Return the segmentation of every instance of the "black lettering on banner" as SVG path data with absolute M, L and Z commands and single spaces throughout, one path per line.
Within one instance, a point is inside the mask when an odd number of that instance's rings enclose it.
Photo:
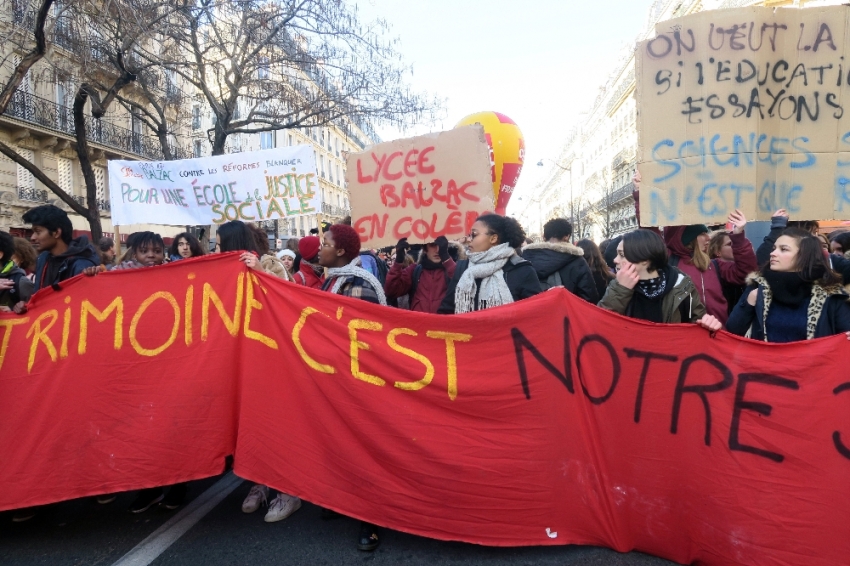
M 609 399 L 615 390 L 619 380 L 621 371 L 621 365 L 616 351 L 610 341 L 598 334 L 592 334 L 584 337 L 579 343 L 576 354 L 576 366 L 579 379 L 584 393 L 593 404 L 600 405 Z M 592 341 L 601 344 L 607 351 L 611 359 L 612 365 L 612 379 L 610 387 L 604 396 L 598 397 L 591 395 L 587 389 L 582 376 L 581 363 L 581 355 L 585 346 Z
M 706 394 L 723 390 L 731 387 L 734 381 L 734 377 L 730 370 L 718 360 L 706 354 L 696 354 L 683 360 L 678 378 L 674 396 L 671 425 L 671 434 L 677 434 L 682 397 L 686 393 L 693 393 L 699 396 L 704 406 L 706 427 L 704 440 L 706 445 L 710 447 L 711 419 L 711 409 Z M 720 382 L 706 385 L 685 385 L 690 368 L 697 362 L 704 362 L 714 367 L 722 374 L 723 378 Z
M 639 423 L 641 414 L 643 393 L 646 379 L 652 360 L 660 360 L 672 362 L 678 361 L 678 357 L 671 355 L 637 350 L 629 348 L 623 348 L 629 358 L 643 358 L 643 362 L 637 390 L 634 414 L 634 422 Z
M 841 440 L 841 435 L 839 431 L 833 431 L 833 441 L 837 451 L 844 457 L 850 460 L 850 449 Z M 837 395 L 842 392 L 850 390 L 850 382 L 846 382 L 834 388 L 833 393 Z
M 654 58 L 661 58 L 666 56 L 672 51 L 673 43 L 671 39 L 665 35 L 662 34 L 649 41 L 646 47 L 648 54 Z M 663 41 L 667 46 L 660 49 L 658 49 L 654 46 L 657 41 Z
M 677 48 L 677 55 L 681 56 L 683 47 L 687 52 L 693 52 L 695 48 L 695 37 L 692 29 L 688 29 L 686 34 L 690 35 L 691 41 L 690 47 L 682 41 L 681 32 L 676 30 L 673 35 L 676 42 Z
M 739 439 L 740 419 L 743 410 L 750 410 L 765 416 L 770 416 L 773 407 L 766 403 L 744 400 L 747 385 L 752 382 L 786 388 L 799 391 L 799 385 L 796 381 L 768 374 L 758 373 L 743 373 L 738 376 L 738 383 L 736 389 L 729 439 L 729 449 L 750 453 L 781 463 L 784 459 L 783 455 L 749 445 L 742 444 Z
M 564 372 L 562 373 L 547 359 L 540 352 L 525 336 L 518 328 L 511 328 L 511 334 L 514 345 L 518 368 L 523 391 L 527 399 L 531 398 L 527 369 L 522 349 L 528 350 L 539 363 L 549 372 L 562 382 L 570 393 L 575 393 L 572 376 L 570 344 L 569 339 L 569 318 L 565 316 L 563 321 L 564 339 Z

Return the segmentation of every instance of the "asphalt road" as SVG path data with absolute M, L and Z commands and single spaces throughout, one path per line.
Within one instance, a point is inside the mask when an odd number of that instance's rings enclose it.
M 191 483 L 185 512 L 153 508 L 139 516 L 128 513 L 127 508 L 134 498 L 134 493 L 121 494 L 112 504 L 98 505 L 92 497 L 48 506 L 39 516 L 25 523 L 11 523 L 12 512 L 0 513 L 0 564 L 7 566 L 134 566 L 289 565 L 330 565 L 351 564 L 388 565 L 468 565 L 485 563 L 489 566 L 514 565 L 611 565 L 658 566 L 675 564 L 662 559 L 634 552 L 623 554 L 607 549 L 587 546 L 494 548 L 461 543 L 438 541 L 383 529 L 381 546 L 373 553 L 359 552 L 354 545 L 360 523 L 346 518 L 322 522 L 319 508 L 305 502 L 301 509 L 285 521 L 269 524 L 263 522 L 264 508 L 250 515 L 241 512 L 241 503 L 250 488 L 250 482 L 229 483 L 238 486 L 219 502 L 211 499 L 206 505 L 212 509 L 205 514 L 199 506 L 229 478 L 213 478 Z M 163 550 L 168 537 L 177 538 Z M 189 529 L 179 536 L 179 525 Z M 192 525 L 191 517 L 202 517 Z

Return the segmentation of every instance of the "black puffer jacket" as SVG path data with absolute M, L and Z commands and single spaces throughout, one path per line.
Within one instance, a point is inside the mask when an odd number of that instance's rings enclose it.
M 527 298 L 542 292 L 542 288 L 532 265 L 524 259 L 515 256 L 506 262 L 502 269 L 505 280 L 515 302 Z M 469 259 L 458 261 L 453 276 L 449 283 L 446 294 L 437 312 L 441 314 L 455 314 L 455 293 L 458 281 L 468 267 Z M 477 310 L 479 288 L 481 280 L 476 280 L 476 291 L 475 302 Z
M 546 286 L 547 279 L 557 271 L 560 276 L 561 284 L 569 291 L 588 302 L 596 304 L 600 299 L 592 274 L 587 263 L 583 257 L 583 250 L 567 242 L 550 243 L 546 242 L 527 245 L 522 252 L 523 257 L 533 265 L 540 281 Z

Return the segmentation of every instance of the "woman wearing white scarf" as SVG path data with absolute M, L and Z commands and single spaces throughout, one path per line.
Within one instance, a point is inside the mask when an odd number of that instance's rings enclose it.
M 458 314 L 480 310 L 511 303 L 534 295 L 542 291 L 537 275 L 531 264 L 518 256 L 515 249 L 521 246 L 525 239 L 524 231 L 516 220 L 493 214 L 487 214 L 478 218 L 472 227 L 468 244 L 468 259 L 459 262 L 445 298 L 437 312 Z

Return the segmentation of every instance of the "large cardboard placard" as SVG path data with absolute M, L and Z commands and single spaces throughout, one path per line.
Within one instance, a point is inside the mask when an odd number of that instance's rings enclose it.
M 428 243 L 443 235 L 451 240 L 467 233 L 479 214 L 494 210 L 489 151 L 482 126 L 474 125 L 443 132 L 378 144 L 358 153 L 350 154 L 347 159 L 347 175 L 352 211 L 352 224 L 359 234 L 364 247 L 376 248 L 393 244 L 403 237 L 411 243 Z
M 318 214 L 321 210 L 321 200 L 314 151 L 310 146 L 303 145 L 267 150 L 175 161 L 150 162 L 113 160 L 109 162 L 110 201 L 113 223 L 117 225 L 148 223 L 172 225 L 220 224 L 233 220 L 252 222 Z
M 712 11 L 658 23 L 655 38 L 639 43 L 636 52 L 639 151 L 638 158 L 641 175 L 641 225 L 652 226 L 723 222 L 731 209 L 741 208 L 750 219 L 767 220 L 776 209 L 786 208 L 794 219 L 850 219 L 850 59 L 846 58 L 848 36 L 848 9 L 844 6 L 803 9 L 778 9 L 759 7 Z

